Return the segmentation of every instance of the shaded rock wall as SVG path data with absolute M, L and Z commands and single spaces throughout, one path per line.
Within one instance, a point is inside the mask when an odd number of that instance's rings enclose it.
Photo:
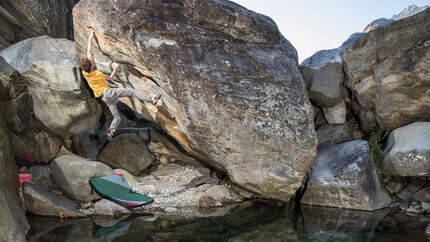
M 17 242 L 25 241 L 25 234 L 29 227 L 25 216 L 25 212 L 21 205 L 21 201 L 18 195 L 19 184 L 18 183 L 18 174 L 17 169 L 13 161 L 14 154 L 10 146 L 9 138 L 7 132 L 4 128 L 5 124 L 2 116 L 0 113 L 0 172 L 1 170 L 0 179 L 0 212 L 1 216 L 0 223 L 0 241 L 19 241 Z
M 22 40 L 43 35 L 48 35 L 52 37 L 73 39 L 73 26 L 71 13 L 72 7 L 80 0 L 48 0 L 42 1 L 20 0 L 15 1 L 11 0 L 5 0 L 0 2 L 0 50 L 6 48 L 11 45 Z
M 85 88 L 79 72 L 79 60 L 75 46 L 73 41 L 62 39 L 56 39 L 45 36 L 25 40 L 16 44 L 0 52 L 0 55 L 8 64 L 19 72 L 25 82 L 24 87 L 26 87 L 31 95 L 33 105 L 32 109 L 36 118 L 41 121 L 46 128 L 52 133 L 63 136 L 67 136 L 88 130 L 95 126 L 101 114 L 101 109 L 98 103 L 93 99 Z

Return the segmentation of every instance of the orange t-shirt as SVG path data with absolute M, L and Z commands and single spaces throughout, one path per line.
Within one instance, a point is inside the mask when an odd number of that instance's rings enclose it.
M 82 72 L 92 90 L 93 90 L 95 97 L 98 98 L 102 96 L 105 90 L 109 88 L 109 85 L 108 85 L 104 82 L 106 78 L 106 75 L 98 70 L 90 72 L 86 72 L 82 70 Z

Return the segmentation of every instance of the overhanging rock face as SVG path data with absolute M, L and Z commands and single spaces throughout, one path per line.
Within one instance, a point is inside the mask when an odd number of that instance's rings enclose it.
M 110 72 L 109 65 L 112 61 L 120 62 L 124 67 L 118 75 L 124 85 L 149 94 L 162 94 L 164 105 L 158 108 L 132 100 L 123 100 L 143 116 L 157 123 L 187 151 L 193 156 L 227 172 L 233 182 L 244 188 L 268 198 L 288 200 L 301 184 L 304 175 L 313 163 L 316 153 L 316 142 L 312 110 L 298 66 L 296 50 L 279 32 L 274 22 L 269 18 L 246 9 L 229 1 L 190 0 L 160 1 L 96 1 L 82 0 L 74 7 L 75 41 L 81 54 L 85 53 L 90 29 L 95 30 L 98 41 L 94 51 L 99 70 Z

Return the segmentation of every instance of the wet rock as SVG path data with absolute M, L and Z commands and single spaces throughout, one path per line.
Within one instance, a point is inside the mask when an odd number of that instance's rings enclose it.
M 103 199 L 95 203 L 94 207 L 94 211 L 96 215 L 101 215 L 112 216 L 120 214 L 127 214 L 131 213 L 131 211 L 124 207 L 106 199 Z
M 54 159 L 50 166 L 52 172 L 51 176 L 56 186 L 60 189 L 70 198 L 82 202 L 89 202 L 100 197 L 96 194 L 91 192 L 91 187 L 89 181 L 90 178 L 104 176 L 112 174 L 112 169 L 108 166 L 102 163 L 83 159 L 82 157 L 69 155 L 64 155 Z
M 400 192 L 395 195 L 402 200 L 402 201 L 407 202 L 411 201 L 412 196 L 418 191 L 422 189 L 427 185 L 427 181 L 424 179 L 417 179 L 410 181 L 405 188 L 400 191 Z
M 387 193 L 383 189 L 378 178 L 370 156 L 368 144 L 366 141 L 357 140 L 340 144 L 319 146 L 317 159 L 313 167 L 311 176 L 307 184 L 307 188 L 301 201 L 304 204 L 344 208 L 362 210 L 374 210 L 386 207 L 390 204 L 391 200 Z
M 393 181 L 389 181 L 388 184 L 385 185 L 385 189 L 391 194 L 400 192 L 404 187 L 404 184 L 401 182 Z
M 416 122 L 394 130 L 390 135 L 384 152 L 383 167 L 384 173 L 394 176 L 411 177 L 421 177 L 430 176 L 430 169 L 427 168 L 430 166 L 430 122 Z
M 423 213 L 422 208 L 421 210 L 421 205 L 418 203 L 413 203 L 409 205 L 409 206 L 406 210 L 406 212 L 410 213 L 414 213 L 418 214 Z
M 211 196 L 203 195 L 205 196 L 201 196 L 197 201 L 197 204 L 196 202 L 197 207 L 203 208 L 216 207 L 216 205 L 217 201 L 213 198 Z
M 343 65 L 340 63 L 334 62 L 336 63 L 328 63 L 321 68 L 313 71 L 316 72 L 312 75 L 312 79 L 308 81 L 311 85 L 309 92 L 309 97 L 313 103 L 320 107 L 327 108 L 336 106 L 343 98 L 343 83 L 345 79 L 343 69 Z
M 406 189 L 404 189 L 395 195 L 397 196 L 397 197 L 404 202 L 409 202 L 410 199 L 414 193 Z
M 1 2 L 0 7 L 2 10 L 0 14 L 0 43 L 0 50 L 5 48 L 17 42 L 25 39 L 42 35 L 47 35 L 58 38 L 66 38 L 73 39 L 73 28 L 71 12 L 73 6 L 76 2 L 76 0 L 58 0 L 36 1 L 28 1 L 20 0 L 18 1 L 6 0 Z
M 39 120 L 51 131 L 59 135 L 67 136 L 88 130 L 95 126 L 101 114 L 101 109 L 98 103 L 90 95 L 83 84 L 79 70 L 79 58 L 73 41 L 62 39 L 55 39 L 45 36 L 43 36 L 22 41 L 0 52 L 0 54 L 6 61 L 10 65 L 17 70 L 26 81 L 32 98 L 34 115 Z
M 428 88 L 428 75 L 424 74 L 430 67 L 428 60 L 430 53 L 430 33 L 426 30 L 430 29 L 430 8 L 416 15 L 394 22 L 376 30 L 370 32 L 353 43 L 344 51 L 343 56 L 347 78 L 345 85 L 353 92 L 361 107 L 366 112 L 375 113 L 376 120 L 369 119 L 364 115 L 360 115 L 360 122 L 371 123 L 373 127 L 379 126 L 386 129 L 394 129 L 415 121 L 428 121 L 430 117 L 430 107 L 426 92 Z
M 363 136 L 362 132 L 359 131 L 359 128 L 349 121 L 345 123 L 340 125 L 325 125 L 318 128 L 317 133 L 318 143 L 319 145 L 324 144 L 335 144 L 353 140 L 361 139 Z
M 24 187 L 23 192 L 26 209 L 30 212 L 36 215 L 44 216 L 61 217 L 67 218 L 80 217 L 87 217 L 88 215 L 79 212 L 76 204 L 67 198 L 55 195 L 43 190 L 38 187 L 31 184 L 25 184 Z
M 430 202 L 423 202 L 422 201 L 421 206 L 424 212 L 429 213 L 430 211 Z
M 156 123 L 194 157 L 220 170 L 227 172 L 233 182 L 265 197 L 288 201 L 295 193 L 316 155 L 316 141 L 311 107 L 297 62 L 297 54 L 293 46 L 281 35 L 274 22 L 269 18 L 246 9 L 229 1 L 192 1 L 169 3 L 154 2 L 98 1 L 81 0 L 73 9 L 76 45 L 81 53 L 86 52 L 89 26 L 95 29 L 101 51 L 95 48 L 95 59 L 100 70 L 108 70 L 107 66 L 113 61 L 122 62 L 124 68 L 118 79 L 126 85 L 149 94 L 162 94 L 163 100 L 162 105 L 157 107 L 134 100 L 135 108 L 140 115 Z
M 334 208 L 325 208 L 313 206 L 301 206 L 304 227 L 298 227 L 304 230 L 299 240 L 306 241 L 349 241 L 353 242 L 370 241 L 378 234 L 377 227 L 389 212 L 386 210 L 380 210 L 372 212 L 347 210 Z M 299 221 L 297 226 L 301 226 L 301 221 Z
M 426 187 L 418 191 L 413 195 L 412 199 L 415 201 L 428 202 L 426 203 L 430 202 L 430 187 Z
M 1 216 L 0 223 L 0 241 L 16 241 L 20 242 L 25 241 L 25 235 L 29 227 L 24 210 L 21 206 L 21 202 L 18 195 L 19 184 L 18 183 L 18 172 L 13 160 L 14 155 L 10 145 L 9 139 L 4 126 L 5 124 L 2 116 L 0 113 L 0 171 L 2 171 L 0 175 L 0 212 Z
M 377 229 L 379 233 L 375 233 L 373 240 L 374 239 L 378 241 L 424 241 L 429 237 L 426 234 L 426 229 L 430 221 L 429 218 L 422 215 L 414 214 L 410 213 L 406 213 L 402 211 L 396 211 L 394 210 L 387 216 L 381 222 Z
M 333 107 L 327 108 L 323 108 L 323 111 L 325 118 L 329 124 L 335 125 L 337 124 L 341 124 L 345 123 L 346 119 L 346 106 L 344 101 L 343 100 L 337 104 Z
M 208 186 L 204 187 L 198 187 L 196 190 L 200 191 L 198 193 L 194 195 L 195 199 L 198 200 L 203 196 L 209 196 L 215 200 L 216 201 L 224 203 L 234 202 L 238 202 L 242 201 L 242 198 L 235 192 L 230 190 L 224 185 L 216 185 L 204 184 Z
M 154 155 L 151 153 L 147 147 L 147 142 L 149 141 L 143 139 L 139 136 L 134 134 L 124 134 L 114 138 L 101 152 L 99 158 L 102 161 L 112 167 L 125 169 L 134 175 L 138 175 L 151 165 L 155 159 Z
M 107 238 L 95 238 L 93 234 L 95 229 L 94 224 L 92 219 L 80 219 L 78 220 L 66 220 L 69 222 L 64 223 L 58 222 L 60 226 L 57 227 L 45 234 L 41 234 L 37 237 L 34 237 L 35 240 L 40 241 L 86 241 L 97 242 L 112 241 Z

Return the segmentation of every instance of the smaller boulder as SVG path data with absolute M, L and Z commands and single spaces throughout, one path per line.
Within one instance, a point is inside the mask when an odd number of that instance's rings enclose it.
M 203 191 L 210 196 L 216 200 L 220 202 L 226 203 L 227 202 L 237 202 L 242 201 L 242 200 L 238 194 L 233 191 L 229 190 L 225 185 L 213 185 Z
M 120 168 L 124 169 L 128 171 L 134 175 L 138 175 L 151 165 L 154 160 L 155 160 L 155 156 L 151 153 L 147 147 L 147 141 L 143 139 L 139 136 L 134 134 L 124 134 L 118 136 L 111 141 L 102 151 L 98 159 L 109 165 L 115 168 Z
M 345 122 L 346 120 L 346 106 L 344 101 L 342 99 L 342 101 L 335 105 L 335 106 L 328 108 L 323 108 L 323 112 L 326 119 L 328 123 L 333 125 L 346 123 Z
M 386 207 L 390 204 L 391 200 L 387 193 L 383 189 L 378 178 L 371 159 L 367 141 L 357 140 L 344 143 L 331 145 L 321 145 L 318 149 L 317 159 L 314 164 L 311 175 L 307 184 L 307 188 L 301 201 L 304 204 L 353 209 L 362 210 L 374 210 Z
M 384 152 L 383 167 L 383 172 L 390 176 L 413 177 L 426 177 L 430 176 L 430 122 L 417 122 L 410 124 L 394 130 L 390 135 Z
M 103 199 L 95 203 L 94 207 L 94 211 L 96 215 L 114 216 L 114 215 L 123 214 L 129 214 L 132 212 L 131 211 L 124 207 L 106 199 Z
M 312 75 L 312 80 L 310 81 L 311 85 L 309 92 L 309 97 L 317 106 L 325 108 L 333 107 L 341 101 L 343 97 L 343 83 L 345 78 L 342 64 L 337 62 L 330 62 L 325 65 L 321 68 L 317 70 L 313 70 L 316 72 Z
M 32 179 L 31 184 L 45 191 L 50 191 L 55 188 L 50 175 L 51 175 L 51 171 L 49 167 L 45 166 L 34 166 L 29 169 L 29 173 L 32 174 Z
M 349 122 L 339 125 L 325 125 L 318 128 L 317 133 L 318 143 L 319 145 L 326 144 L 333 144 L 342 143 L 348 141 L 360 139 L 364 136 L 363 135 L 359 130 L 360 129 Z
M 25 205 L 28 211 L 36 215 L 68 218 L 87 217 L 89 216 L 86 214 L 80 213 L 77 208 L 77 204 L 64 197 L 58 196 L 42 190 L 38 187 L 31 184 L 25 184 L 24 186 L 23 193 Z
M 52 172 L 51 176 L 56 186 L 60 189 L 70 198 L 82 202 L 89 202 L 100 197 L 92 191 L 89 181 L 90 178 L 111 175 L 113 170 L 108 166 L 102 163 L 85 159 L 81 157 L 72 155 L 64 155 L 54 159 L 50 166 Z
M 430 187 L 426 187 L 418 191 L 413 195 L 412 199 L 415 201 L 417 201 L 429 203 L 430 201 Z
M 74 42 L 66 39 L 56 39 L 46 36 L 42 36 L 21 41 L 1 51 L 0 54 L 8 64 L 15 68 L 26 81 L 32 98 L 34 116 L 43 123 L 48 129 L 56 134 L 66 137 L 71 135 L 91 129 L 98 121 L 101 114 L 101 110 L 100 106 L 84 87 L 79 70 L 79 56 Z
M 135 176 L 134 176 L 127 171 L 122 169 L 114 169 L 113 172 L 115 174 L 122 174 L 125 178 L 128 184 L 131 186 L 134 184 L 137 184 L 138 182 Z

